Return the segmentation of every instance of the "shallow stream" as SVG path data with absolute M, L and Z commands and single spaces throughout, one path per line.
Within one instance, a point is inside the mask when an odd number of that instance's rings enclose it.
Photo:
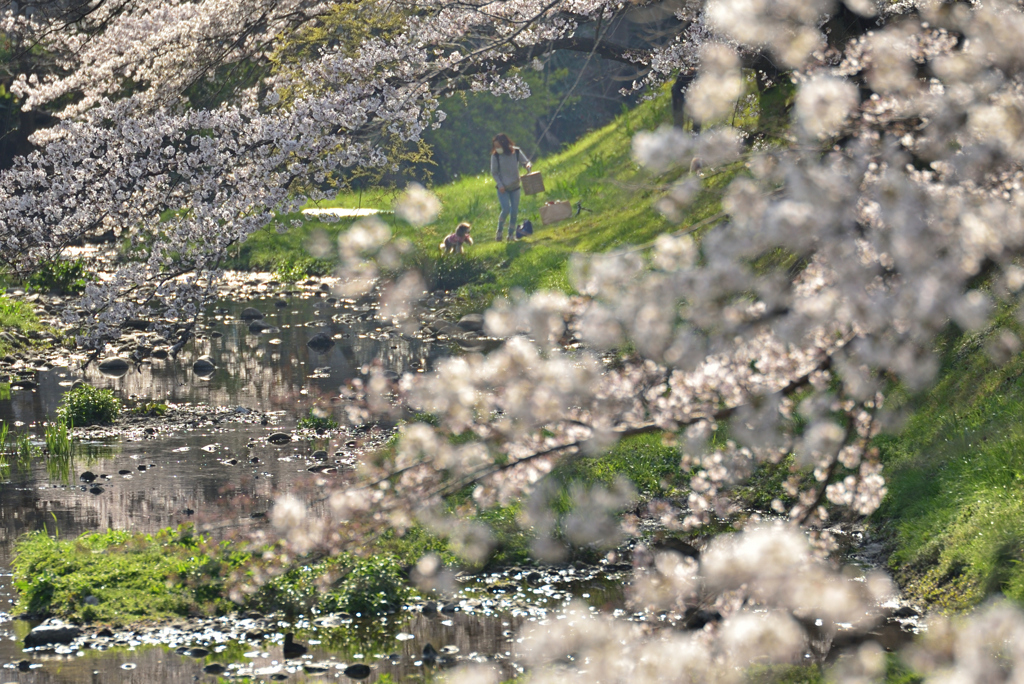
M 212 407 L 172 430 L 133 430 L 81 439 L 74 459 L 63 472 L 56 472 L 41 459 L 0 473 L 0 682 L 185 682 L 216 677 L 203 671 L 215 662 L 229 668 L 220 675 L 262 681 L 351 678 L 360 663 L 370 666 L 368 682 L 389 674 L 395 681 L 444 664 L 468 661 L 491 662 L 505 676 L 515 675 L 515 634 L 524 619 L 539 619 L 575 597 L 612 611 L 621 603 L 621 584 L 613 572 L 577 578 L 572 568 L 528 583 L 521 575 L 482 578 L 466 590 L 464 603 L 444 612 L 412 610 L 372 620 L 262 624 L 257 637 L 245 638 L 245 624 L 211 621 L 182 623 L 181 629 L 90 639 L 88 644 L 25 653 L 21 641 L 33 625 L 12 618 L 14 597 L 9 569 L 15 540 L 25 532 L 43 529 L 62 538 L 111 529 L 149 532 L 192 520 L 202 530 L 216 521 L 215 533 L 260 525 L 276 494 L 313 478 L 345 477 L 345 469 L 385 434 L 339 434 L 329 439 L 295 439 L 284 445 L 269 444 L 267 437 L 276 432 L 292 433 L 297 419 L 314 406 L 337 412 L 339 387 L 375 364 L 392 373 L 426 371 L 455 348 L 446 336 L 426 328 L 410 336 L 376 322 L 373 309 L 342 301 L 313 286 L 287 293 L 261 286 L 255 296 L 214 306 L 177 358 L 148 359 L 118 378 L 102 374 L 94 362 L 83 371 L 45 365 L 41 359 L 27 359 L 35 389 L 16 389 L 0 401 L 0 418 L 41 444 L 44 421 L 53 418 L 62 393 L 77 379 L 115 391 L 129 401 Z M 284 661 L 281 642 L 289 630 L 310 649 L 303 659 Z M 325 447 L 339 472 L 310 474 L 312 451 Z M 259 309 L 269 330 L 254 334 L 240 314 L 247 306 Z M 211 377 L 198 377 L 192 370 L 195 359 L 207 354 L 218 367 Z M 318 333 L 328 333 L 336 343 L 321 354 L 305 344 Z M 195 646 L 210 652 L 202 657 L 178 652 Z M 428 643 L 440 654 L 436 660 L 422 657 Z M 79 477 L 86 469 L 98 478 L 86 484 Z M 541 609 L 522 610 L 524 596 Z M 125 359 L 132 345 L 126 344 L 119 355 Z

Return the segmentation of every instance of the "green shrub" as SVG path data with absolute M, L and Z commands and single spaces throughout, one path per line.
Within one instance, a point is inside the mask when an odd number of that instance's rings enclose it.
M 308 429 L 318 431 L 337 429 L 340 424 L 329 415 L 320 415 L 321 412 L 314 408 L 310 408 L 305 416 L 298 419 L 296 423 L 297 428 L 302 429 Z
M 409 594 L 409 588 L 398 561 L 392 554 L 380 553 L 368 558 L 358 558 L 347 553 L 312 565 L 296 567 L 267 583 L 246 601 L 246 607 L 266 612 L 283 611 L 294 614 L 301 614 L 314 607 L 326 613 L 345 612 L 367 616 L 399 609 Z
M 65 394 L 58 409 L 58 416 L 71 425 L 82 426 L 113 423 L 119 416 L 121 409 L 121 403 L 111 390 L 98 389 L 88 385 L 79 385 Z
M 134 416 L 151 417 L 160 417 L 164 416 L 168 408 L 165 403 L 155 402 L 143 402 L 131 409 L 130 414 Z
M 311 277 L 320 277 L 330 274 L 333 269 L 332 264 L 326 260 L 303 257 L 296 258 L 285 258 L 278 262 L 274 273 L 280 281 L 292 283 L 301 281 Z
M 86 286 L 88 273 L 85 267 L 85 262 L 79 259 L 69 261 L 57 260 L 44 262 L 40 268 L 28 279 L 28 285 L 30 289 L 61 294 L 80 294 Z
M 344 611 L 366 615 L 371 615 L 399 608 L 408 595 L 408 585 L 396 558 L 386 555 L 375 555 L 368 558 L 356 560 L 348 573 L 336 584 L 334 588 L 320 603 L 327 610 L 333 612 Z

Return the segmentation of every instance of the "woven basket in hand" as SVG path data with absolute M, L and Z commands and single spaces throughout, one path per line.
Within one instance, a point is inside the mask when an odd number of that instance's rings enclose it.
M 545 190 L 542 176 L 539 171 L 527 174 L 521 177 L 521 182 L 524 194 L 527 195 L 532 195 L 544 192 Z

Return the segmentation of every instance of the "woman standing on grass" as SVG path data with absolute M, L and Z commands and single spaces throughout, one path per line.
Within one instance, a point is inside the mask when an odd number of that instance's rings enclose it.
M 532 166 L 519 147 L 515 146 L 506 134 L 500 133 L 492 139 L 491 173 L 496 182 L 499 201 L 501 208 L 496 236 L 497 241 L 502 241 L 505 220 L 510 217 L 508 233 L 510 241 L 515 239 L 515 231 L 521 190 L 520 186 L 519 167 L 521 163 L 528 171 Z

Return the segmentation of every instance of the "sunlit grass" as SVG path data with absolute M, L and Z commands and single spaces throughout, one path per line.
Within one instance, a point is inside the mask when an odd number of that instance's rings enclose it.
M 944 609 L 957 610 L 972 607 L 995 593 L 1024 602 L 1024 422 L 1024 356 L 1016 355 L 1004 363 L 994 363 L 986 349 L 1002 329 L 1023 332 L 1009 306 L 984 333 L 948 336 L 943 353 L 943 372 L 937 385 L 923 396 L 896 396 L 909 418 L 901 432 L 878 438 L 886 468 L 889 492 L 875 522 L 892 537 L 895 546 L 889 565 L 913 596 Z
M 44 327 L 38 319 L 31 304 L 20 300 L 11 299 L 0 290 L 0 330 L 10 333 L 19 333 L 23 335 L 30 332 L 40 330 Z M 0 356 L 10 354 L 18 347 L 0 336 Z

